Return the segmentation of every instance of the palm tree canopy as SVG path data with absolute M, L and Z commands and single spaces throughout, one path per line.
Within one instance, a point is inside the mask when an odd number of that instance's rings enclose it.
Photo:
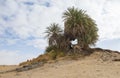
M 60 28 L 59 24 L 55 23 L 51 23 L 53 24 L 49 24 L 51 25 L 45 29 L 47 30 L 44 32 L 48 35 L 45 36 L 49 38 L 48 39 L 49 45 L 55 45 L 56 43 L 56 42 L 58 35 L 62 33 L 62 29 Z
M 60 34 L 62 31 L 62 30 L 59 25 L 60 24 L 55 23 L 51 23 L 53 24 L 50 24 L 50 26 L 46 28 L 45 34 L 46 33 L 47 34 L 46 37 L 50 37 L 54 35 Z
M 73 8 L 68 8 L 63 14 L 63 18 L 65 22 L 64 25 L 65 23 L 64 27 L 65 26 L 64 34 L 68 37 L 69 37 L 70 40 L 78 39 L 78 44 L 82 44 L 83 46 L 94 45 L 94 43 L 98 40 L 98 36 L 97 32 L 98 30 L 96 26 L 95 21 L 86 14 L 86 11 L 82 10 L 82 9 L 80 10 L 76 8 L 72 7 Z
M 85 31 L 83 27 L 83 23 L 85 15 L 85 11 L 84 10 L 80 10 L 76 9 L 73 7 L 72 8 L 68 8 L 63 14 L 63 16 L 65 23 L 65 35 L 69 35 L 70 37 L 70 33 L 73 38 L 74 40 L 75 38 L 75 37 L 79 35 Z

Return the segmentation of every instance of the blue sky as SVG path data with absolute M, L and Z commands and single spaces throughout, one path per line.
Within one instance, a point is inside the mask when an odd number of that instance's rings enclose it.
M 120 51 L 120 34 L 119 36 L 120 30 L 120 5 L 120 1 L 118 0 L 0 0 L 0 63 L 1 65 L 6 64 L 17 64 L 28 59 L 33 59 L 31 58 L 36 57 L 40 54 L 44 53 L 45 48 L 47 45 L 47 39 L 44 38 L 45 34 L 44 35 L 45 28 L 51 24 L 51 23 L 55 22 L 60 24 L 62 28 L 64 27 L 63 24 L 62 13 L 69 7 L 75 6 L 77 8 L 86 10 L 88 15 L 90 16 L 95 20 L 97 25 L 99 29 L 99 40 L 96 44 L 96 47 L 100 47 L 103 48 L 116 50 Z

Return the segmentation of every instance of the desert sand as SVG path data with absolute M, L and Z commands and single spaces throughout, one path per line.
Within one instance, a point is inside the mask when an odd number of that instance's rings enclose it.
M 0 78 L 120 78 L 120 62 L 118 61 L 104 61 L 98 57 L 99 53 L 95 53 L 91 55 L 82 59 L 74 60 L 63 60 L 56 62 L 52 63 L 48 63 L 41 67 L 36 68 L 31 70 L 20 72 L 12 72 L 1 74 L 0 73 Z M 8 67 L 3 66 L 5 67 L 0 67 L 0 70 L 5 68 L 5 69 L 7 68 L 12 69 L 12 67 L 6 66 Z M 13 67 L 15 67 L 14 65 Z

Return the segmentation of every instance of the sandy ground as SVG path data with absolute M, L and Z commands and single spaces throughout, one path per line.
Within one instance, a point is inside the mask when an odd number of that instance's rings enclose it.
M 93 57 L 88 57 L 84 59 L 80 60 L 73 60 L 61 61 L 54 63 L 49 64 L 45 64 L 44 66 L 37 68 L 27 71 L 21 72 L 13 72 L 2 74 L 0 74 L 0 78 L 120 78 L 120 62 L 110 61 L 104 62 L 100 60 L 95 57 L 91 56 Z
M 0 72 L 10 70 L 20 67 L 16 65 L 0 65 Z

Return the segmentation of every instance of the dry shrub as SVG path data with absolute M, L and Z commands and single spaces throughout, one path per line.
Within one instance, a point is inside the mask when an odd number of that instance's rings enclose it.
M 53 50 L 48 53 L 48 54 L 50 57 L 50 59 L 55 60 L 57 56 L 57 52 L 56 52 Z
M 48 53 L 52 51 L 52 50 L 56 51 L 57 49 L 57 47 L 55 46 L 48 46 L 47 48 L 46 46 L 45 53 Z
M 65 55 L 65 53 L 63 52 L 58 52 L 57 54 L 57 58 L 62 57 L 66 56 Z

